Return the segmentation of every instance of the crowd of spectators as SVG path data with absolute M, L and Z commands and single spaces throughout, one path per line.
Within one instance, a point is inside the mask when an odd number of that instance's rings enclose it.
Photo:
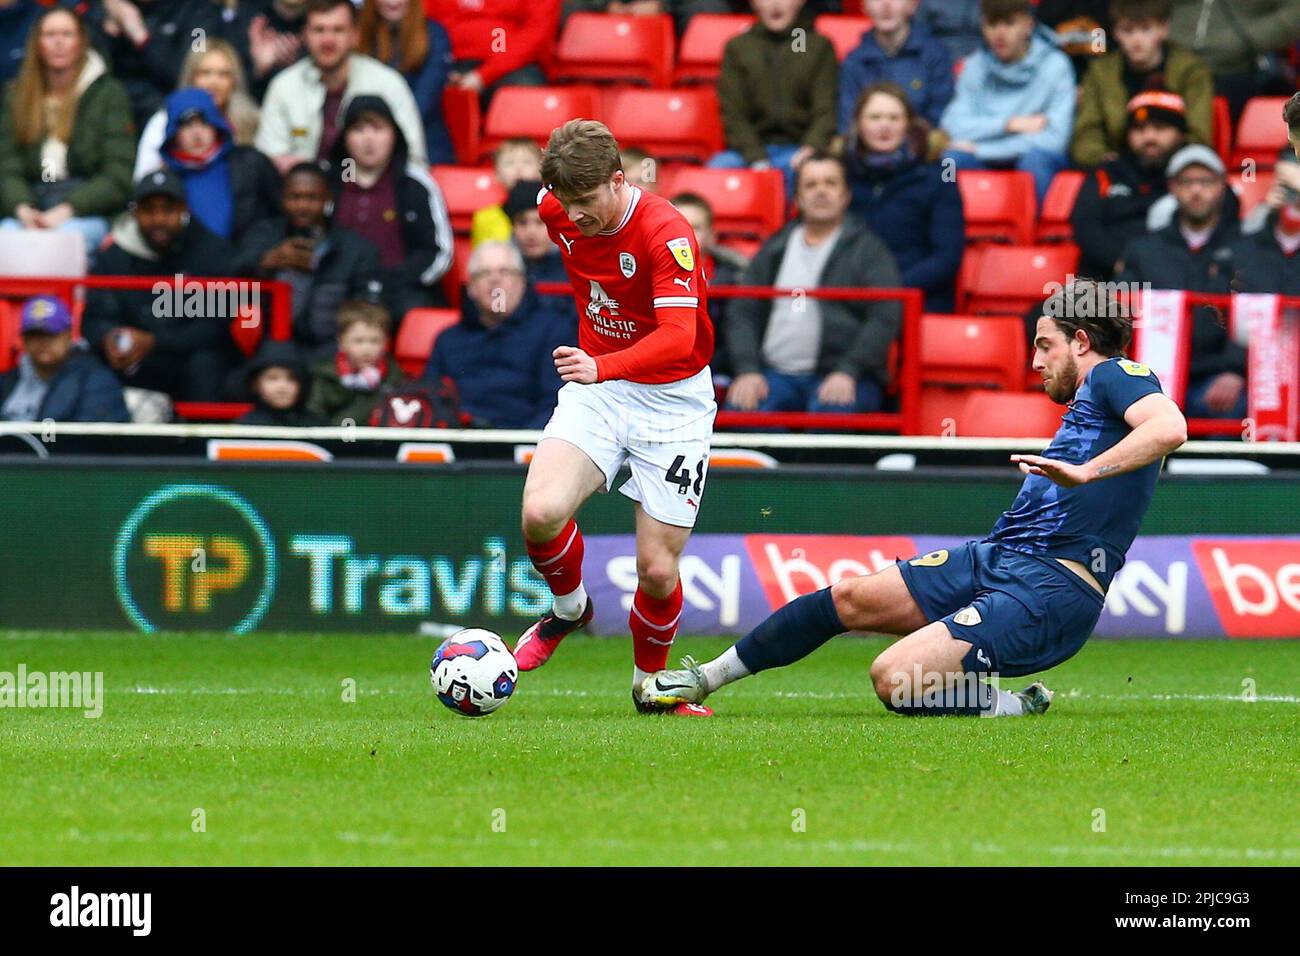
M 708 167 L 782 171 L 794 216 L 744 255 L 716 237 L 710 197 L 688 192 L 670 197 L 695 228 L 710 285 L 919 288 L 928 312 L 953 312 L 967 239 L 958 170 L 1015 169 L 1032 175 L 1040 205 L 1056 175 L 1069 167 L 1087 172 L 1071 218 L 1083 274 L 1203 292 L 1260 291 L 1300 294 L 1300 165 L 1279 159 L 1275 187 L 1245 222 L 1212 141 L 1213 98 L 1225 96 L 1233 119 L 1253 96 L 1294 92 L 1300 2 L 1276 0 L 860 0 L 873 26 L 842 60 L 814 23 L 818 14 L 846 12 L 840 0 L 241 0 L 0 0 L 0 228 L 80 234 L 94 275 L 279 279 L 291 289 L 292 340 L 242 348 L 233 312 L 161 313 L 150 291 L 91 290 L 76 343 L 65 305 L 43 296 L 23 307 L 18 365 L 0 379 L 0 418 L 126 419 L 123 389 L 146 389 L 178 400 L 254 402 L 246 422 L 301 424 L 366 420 L 403 379 L 391 350 L 409 310 L 443 306 L 456 244 L 446 202 L 430 167 L 456 162 L 443 97 L 452 88 L 476 93 L 483 110 L 503 86 L 547 84 L 561 22 L 577 11 L 670 16 L 679 35 L 697 14 L 753 12 L 754 24 L 727 42 L 716 86 L 725 145 Z M 541 151 L 531 139 L 509 139 L 495 149 L 493 171 L 506 199 L 474 213 L 459 323 L 438 335 L 421 380 L 438 389 L 452 382 L 462 409 L 479 424 L 534 428 L 543 424 L 558 386 L 549 351 L 577 335 L 572 297 L 538 294 L 535 283 L 565 281 L 562 259 L 536 212 Z M 734 410 L 873 411 L 890 405 L 891 352 L 902 328 L 897 302 L 712 298 L 716 376 Z M 1211 310 L 1195 312 L 1187 406 L 1192 415 L 1237 416 L 1244 406 L 1245 355 Z M 628 182 L 657 190 L 656 159 L 624 142 Z

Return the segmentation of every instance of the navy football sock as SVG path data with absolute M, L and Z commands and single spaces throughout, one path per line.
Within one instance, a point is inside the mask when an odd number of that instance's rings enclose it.
M 918 703 L 915 699 L 907 704 L 898 704 L 891 700 L 882 701 L 886 708 L 896 713 L 911 716 L 976 716 L 994 710 L 993 692 L 990 686 L 982 680 L 975 682 L 973 686 L 960 684 L 942 689 L 927 690 L 918 695 L 921 699 Z
M 751 673 L 791 664 L 810 654 L 831 638 L 846 630 L 836 611 L 830 589 L 826 588 L 815 593 L 803 596 L 779 609 L 737 643 L 735 650 L 742 663 Z

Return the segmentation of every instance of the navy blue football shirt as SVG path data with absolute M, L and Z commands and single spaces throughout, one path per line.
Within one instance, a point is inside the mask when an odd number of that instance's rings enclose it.
M 1050 557 L 1077 560 L 1090 570 L 1105 589 L 1121 567 L 1151 500 L 1162 462 L 1158 460 L 1134 471 L 1070 488 L 1061 487 L 1045 476 L 1027 475 L 1011 508 L 1000 517 L 986 540 L 1015 550 Z M 1080 465 L 1118 444 L 1131 430 L 1123 418 L 1127 408 L 1139 399 L 1162 390 L 1157 378 L 1146 365 L 1115 356 L 1095 366 L 1086 376 L 1043 457 Z

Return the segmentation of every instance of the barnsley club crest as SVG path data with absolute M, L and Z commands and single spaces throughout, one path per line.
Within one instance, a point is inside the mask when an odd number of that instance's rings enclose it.
M 635 258 L 629 252 L 620 252 L 619 257 L 619 263 L 620 269 L 625 278 L 632 278 L 636 271 L 637 266 Z

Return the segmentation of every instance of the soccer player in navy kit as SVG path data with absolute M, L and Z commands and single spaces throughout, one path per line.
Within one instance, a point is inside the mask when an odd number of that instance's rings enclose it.
M 1088 639 L 1102 611 L 1105 591 L 1122 564 L 1151 500 L 1163 458 L 1186 441 L 1185 418 L 1147 366 L 1123 358 L 1133 327 L 1125 309 L 1103 286 L 1077 279 L 1046 302 L 1036 327 L 1033 368 L 1041 374 L 1049 397 L 1069 407 L 1052 442 L 1042 455 L 1011 455 L 1026 477 L 1014 502 L 985 539 L 903 561 L 874 574 L 845 579 L 784 606 L 718 658 L 701 666 L 686 658 L 682 670 L 662 671 L 645 678 L 641 693 L 646 700 L 700 702 L 719 687 L 750 674 L 798 661 L 836 634 L 852 630 L 903 636 L 875 659 L 870 670 L 876 693 L 888 709 L 907 714 L 975 714 L 1013 716 L 1044 713 L 1053 696 L 1040 682 L 1014 693 L 991 686 L 984 676 L 1013 677 L 1043 671 L 1072 657 Z

